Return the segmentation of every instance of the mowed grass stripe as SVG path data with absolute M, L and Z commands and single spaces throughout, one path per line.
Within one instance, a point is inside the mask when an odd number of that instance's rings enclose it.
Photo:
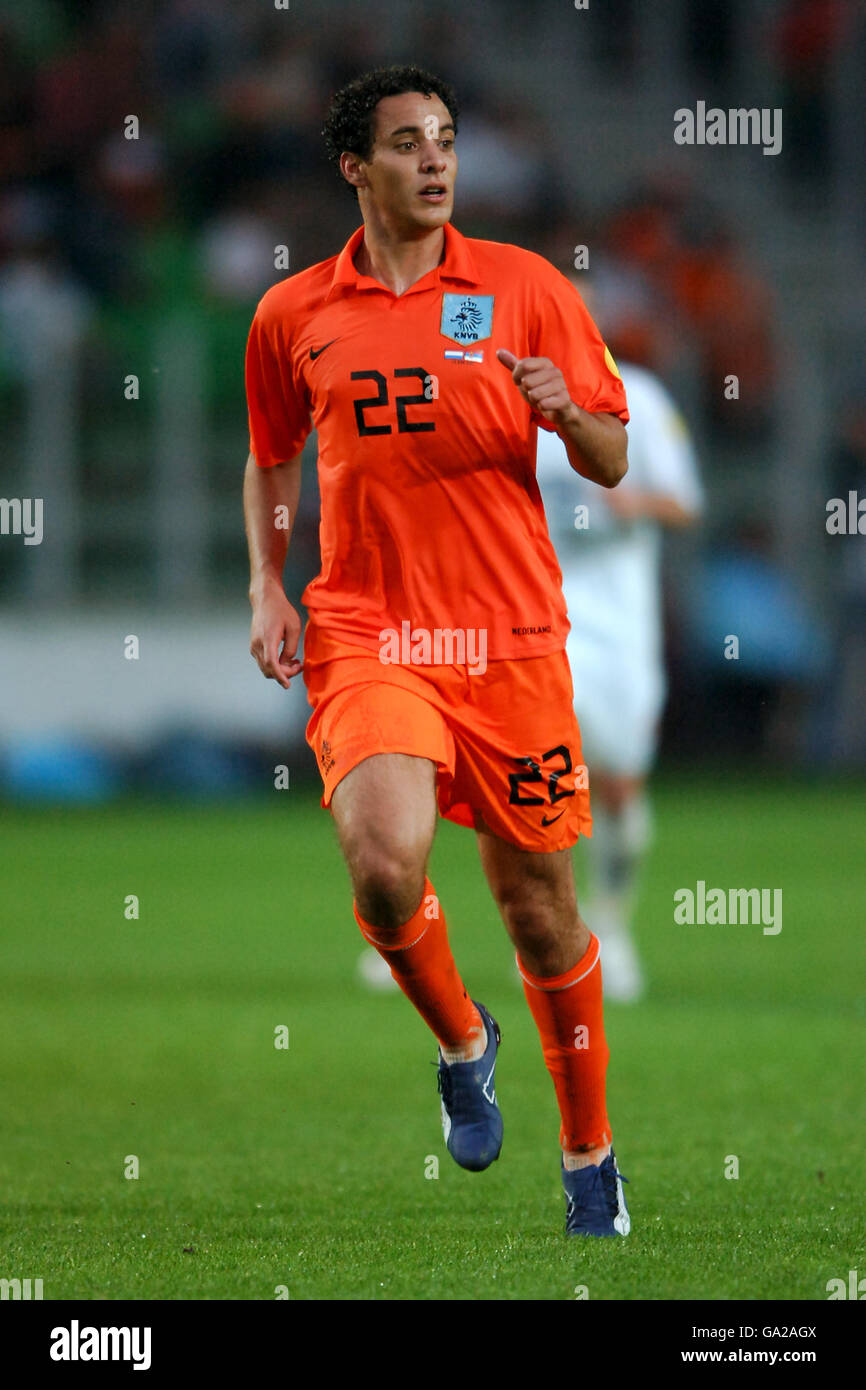
M 430 1037 L 401 996 L 364 994 L 354 973 L 361 944 L 332 828 L 312 792 L 223 807 L 122 806 L 88 811 L 18 811 L 5 817 L 2 1234 L 6 1277 L 43 1277 L 47 1298 L 271 1298 L 280 1283 L 296 1298 L 572 1298 L 579 1283 L 595 1298 L 826 1298 L 825 1281 L 857 1266 L 864 1215 L 859 1177 L 864 994 L 859 912 L 866 813 L 853 788 L 662 783 L 657 792 L 657 844 L 643 882 L 638 929 L 653 988 L 646 1004 L 608 1009 L 611 1118 L 635 1224 L 627 1242 L 564 1242 L 554 1097 L 504 933 L 481 875 L 472 834 L 441 824 L 430 868 L 470 990 L 496 1012 L 505 1037 L 496 1081 L 507 1128 L 502 1159 L 483 1175 L 462 1173 L 443 1150 Z M 711 886 L 784 888 L 784 930 L 770 938 L 757 926 L 676 926 L 673 892 L 702 878 Z M 138 1181 L 122 1177 L 128 1154 L 141 1161 Z M 124 919 L 124 898 L 140 898 L 139 920 Z M 277 1026 L 289 1028 L 289 1050 L 273 1047 Z M 723 1177 L 730 1155 L 739 1158 L 739 1179 Z

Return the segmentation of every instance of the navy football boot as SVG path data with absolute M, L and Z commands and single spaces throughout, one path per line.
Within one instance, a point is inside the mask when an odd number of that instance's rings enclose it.
M 499 1026 L 482 1004 L 473 1000 L 483 1020 L 487 1036 L 487 1047 L 482 1057 L 470 1062 L 447 1064 L 440 1054 L 438 1076 L 443 1132 L 448 1151 L 460 1166 L 471 1171 L 482 1171 L 498 1158 L 502 1147 L 503 1121 L 496 1101 L 494 1078 L 497 1052 L 501 1038 Z
M 618 1170 L 614 1153 L 613 1148 L 600 1165 L 592 1165 L 574 1170 L 566 1170 L 562 1165 L 562 1180 L 567 1202 L 565 1235 L 626 1236 L 630 1230 L 630 1219 L 622 1186 L 627 1181 Z

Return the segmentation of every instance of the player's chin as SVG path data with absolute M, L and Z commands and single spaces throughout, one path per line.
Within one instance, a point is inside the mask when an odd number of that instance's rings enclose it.
M 453 209 L 453 199 L 449 197 L 440 202 L 430 202 L 419 195 L 413 201 L 413 213 L 422 225 L 430 227 L 442 226 L 450 220 Z

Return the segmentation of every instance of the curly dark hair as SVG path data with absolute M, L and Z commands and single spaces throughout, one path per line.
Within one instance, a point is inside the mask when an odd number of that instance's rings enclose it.
M 340 168 L 340 157 L 345 150 L 368 161 L 374 144 L 373 114 L 378 102 L 385 97 L 419 91 L 423 96 L 437 95 L 448 109 L 456 134 L 459 116 L 459 107 L 454 90 L 440 77 L 415 65 L 392 65 L 371 70 L 346 85 L 334 96 L 322 130 L 330 162 L 334 165 L 341 180 L 353 195 L 357 190 L 343 178 Z

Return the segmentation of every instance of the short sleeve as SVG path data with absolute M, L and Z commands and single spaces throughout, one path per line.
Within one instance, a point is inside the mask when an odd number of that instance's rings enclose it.
M 593 413 L 611 413 L 625 423 L 629 420 L 625 389 L 614 359 L 606 346 L 579 293 L 566 278 L 550 266 L 550 272 L 538 287 L 539 294 L 530 337 L 531 355 L 549 358 L 563 373 L 571 398 L 582 408 Z M 538 426 L 550 432 L 555 430 L 555 425 L 534 411 Z
M 685 420 L 669 395 L 659 382 L 653 381 L 654 391 L 647 403 L 646 425 L 641 427 L 646 461 L 646 485 L 649 490 L 672 498 L 686 510 L 698 514 L 703 510 L 704 498 L 693 443 Z M 635 401 L 634 428 L 638 426 L 638 409 Z
M 251 451 L 260 467 L 268 467 L 296 458 L 311 430 L 310 410 L 303 384 L 295 380 L 290 355 L 283 342 L 280 323 L 268 310 L 264 299 L 258 306 L 251 328 L 246 348 L 245 377 Z

